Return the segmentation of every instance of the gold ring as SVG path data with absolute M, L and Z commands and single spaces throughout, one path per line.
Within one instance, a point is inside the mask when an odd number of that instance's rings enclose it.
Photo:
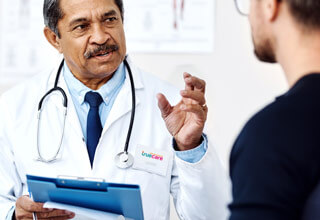
M 202 108 L 206 108 L 207 106 L 206 102 L 205 104 L 202 105 Z

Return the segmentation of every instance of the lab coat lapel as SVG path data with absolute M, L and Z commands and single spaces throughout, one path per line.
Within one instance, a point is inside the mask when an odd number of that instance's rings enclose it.
M 62 88 L 66 94 L 68 102 L 67 112 L 63 139 L 61 155 L 67 159 L 72 155 L 73 158 L 76 158 L 76 161 L 74 161 L 74 166 L 78 167 L 81 171 L 82 175 L 90 175 L 91 171 L 91 167 L 87 151 L 85 141 L 84 143 L 82 131 L 76 110 L 74 106 L 72 98 L 70 94 L 62 73 L 61 74 L 58 82 L 58 86 Z M 57 73 L 57 70 L 54 70 L 51 74 L 48 81 L 47 86 L 47 91 L 54 87 L 54 84 Z M 58 110 L 62 110 L 61 105 L 62 107 L 62 102 L 57 102 L 56 106 Z M 53 122 L 57 123 L 56 119 L 52 118 Z
M 63 73 L 63 69 L 60 75 L 60 77 L 58 81 L 58 86 L 62 88 L 66 94 L 68 102 L 67 112 L 66 121 L 66 127 L 65 131 L 69 131 L 69 127 L 76 133 L 77 137 L 81 139 L 81 141 L 83 137 L 82 130 L 80 124 L 79 119 L 76 112 L 71 95 L 70 96 L 69 90 L 66 84 Z M 58 69 L 55 69 L 57 70 L 53 71 L 49 79 L 48 84 L 48 90 L 54 87 L 54 84 L 56 77 Z M 61 103 L 58 104 L 61 105 Z
M 102 136 L 104 135 L 106 131 L 110 128 L 112 124 L 128 113 L 131 112 L 132 108 L 132 97 L 130 80 L 129 78 L 128 71 L 126 68 L 126 78 L 124 84 L 117 97 L 110 112 L 103 129 Z M 138 69 L 128 60 L 129 64 L 131 68 L 135 86 L 136 98 L 136 108 L 140 103 L 139 94 L 137 91 L 141 89 L 143 89 L 143 84 L 142 82 L 140 73 Z M 128 121 L 128 127 L 130 122 L 131 121 Z
M 73 103 L 73 101 L 68 89 L 68 88 L 64 79 L 63 74 L 61 74 L 59 82 L 59 86 L 65 91 L 68 99 L 67 117 L 66 122 L 71 129 L 73 129 L 77 136 L 77 138 L 81 139 L 81 140 L 83 139 L 83 135 L 81 127 L 77 113 Z
M 70 152 L 76 157 L 78 162 L 79 162 L 78 167 L 82 167 L 83 172 L 88 173 L 85 175 L 91 175 L 91 171 L 92 172 L 89 158 L 86 145 L 80 123 L 79 118 L 77 113 L 70 93 L 64 78 L 63 74 L 61 74 L 59 82 L 59 86 L 65 91 L 68 99 L 68 110 L 66 119 L 65 138 L 68 139 L 67 146 Z

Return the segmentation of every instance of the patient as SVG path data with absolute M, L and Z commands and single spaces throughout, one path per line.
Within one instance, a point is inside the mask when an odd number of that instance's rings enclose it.
M 236 141 L 231 153 L 230 164 L 230 173 L 233 185 L 233 200 L 229 207 L 231 212 L 230 220 L 294 220 L 303 219 L 314 220 L 319 219 L 320 208 L 319 204 L 320 194 L 317 187 L 320 177 L 320 0 L 250 0 L 250 12 L 248 10 L 256 56 L 262 61 L 271 63 L 278 62 L 282 67 L 290 87 L 288 91 L 258 113 L 246 124 Z M 246 14 L 243 7 L 244 1 L 239 0 L 235 3 L 242 14 Z

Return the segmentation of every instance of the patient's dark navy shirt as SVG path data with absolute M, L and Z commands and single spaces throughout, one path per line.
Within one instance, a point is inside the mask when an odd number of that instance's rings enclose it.
M 230 164 L 230 171 L 233 187 L 232 191 L 233 195 L 233 201 L 230 205 L 231 215 L 230 220 L 301 220 L 307 200 L 319 183 L 320 177 L 320 74 L 310 74 L 301 79 L 285 94 L 279 97 L 271 104 L 258 113 L 247 123 L 237 139 L 231 153 Z M 320 205 L 318 209 L 320 213 Z

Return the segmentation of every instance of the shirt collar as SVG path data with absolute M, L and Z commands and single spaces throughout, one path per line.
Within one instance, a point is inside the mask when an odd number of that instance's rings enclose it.
M 123 84 L 125 80 L 125 72 L 124 65 L 122 62 L 110 80 L 97 90 L 94 92 L 98 92 L 101 96 L 102 97 L 105 104 L 108 105 L 111 99 L 111 98 L 114 94 Z M 84 104 L 84 100 L 86 93 L 93 90 L 89 88 L 86 86 L 73 75 L 70 70 L 66 63 L 65 62 L 63 69 L 63 74 L 70 93 L 79 103 L 80 105 Z

